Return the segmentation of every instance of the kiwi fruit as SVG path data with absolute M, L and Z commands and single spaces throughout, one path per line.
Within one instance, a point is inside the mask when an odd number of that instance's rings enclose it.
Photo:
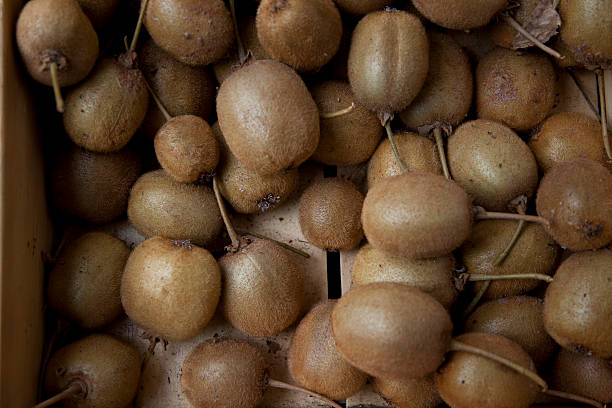
M 443 403 L 443 402 L 438 392 L 433 379 L 433 374 L 422 378 L 402 380 L 375 378 L 371 380 L 372 385 L 375 391 L 395 407 L 400 408 L 434 408 Z
M 308 242 L 320 248 L 335 250 L 345 250 L 357 248 L 363 236 L 363 232 L 361 224 L 361 213 L 364 197 L 362 193 L 350 182 L 341 178 L 335 177 L 333 178 L 324 178 L 316 181 L 305 190 L 300 200 L 299 215 L 299 222 L 302 233 Z
M 336 300 L 326 300 L 314 306 L 300 322 L 293 335 L 288 354 L 288 368 L 294 380 L 303 387 L 324 395 L 334 400 L 343 400 L 358 392 L 365 384 L 367 380 L 367 375 L 345 361 L 338 351 L 334 339 L 331 327 L 331 316 Z
M 398 150 L 401 159 L 409 171 L 420 172 L 427 172 L 440 175 L 442 174 L 442 169 L 439 156 L 434 143 L 427 138 L 411 132 L 396 132 L 394 135 L 394 142 Z M 386 137 L 378 146 L 368 163 L 367 174 L 367 178 L 368 188 L 372 188 L 377 182 L 385 178 L 402 174 L 403 172 L 393 152 L 391 144 Z
M 607 158 L 604 145 L 601 136 L 601 130 L 599 122 L 583 113 L 577 112 L 562 112 L 550 116 L 539 125 L 536 132 L 529 141 L 529 146 L 533 152 L 541 170 L 544 174 L 559 163 L 570 161 L 579 157 L 583 157 L 600 162 L 610 168 L 612 164 Z
M 207 250 L 188 243 L 173 241 L 159 237 L 153 237 L 143 242 L 135 248 L 129 256 L 121 282 L 121 301 L 126 313 L 136 324 L 155 336 L 159 336 L 168 341 L 183 341 L 191 338 L 203 330 L 211 319 L 216 309 L 221 293 L 221 276 L 219 266 L 212 255 Z
M 204 246 L 209 245 L 217 238 L 223 226 L 221 216 L 212 189 L 206 185 L 198 184 L 186 184 L 177 182 L 162 169 L 143 174 L 136 182 L 131 190 L 128 205 L 128 217 L 133 226 L 145 237 L 161 236 L 173 240 L 189 240 L 195 244 Z
M 102 154 L 89 152 L 74 146 L 72 149 L 60 155 L 51 173 L 51 196 L 56 207 L 65 214 L 77 217 L 91 223 L 100 224 L 109 222 L 121 216 L 126 211 L 130 189 L 141 173 L 141 160 L 131 149 L 124 149 L 116 153 Z
M 328 80 L 317 85 L 310 90 L 321 114 L 320 123 L 320 138 L 318 146 L 311 158 L 316 161 L 328 165 L 354 165 L 367 161 L 376 149 L 382 135 L 382 130 L 378 117 L 357 102 L 348 83 L 344 81 Z M 348 110 L 348 112 L 335 116 L 335 112 L 341 112 Z
M 119 4 L 121 0 L 77 0 L 83 11 L 96 29 L 103 29 L 115 10 Z
M 338 50 L 342 34 L 342 22 L 340 14 L 333 0 L 262 0 L 257 11 L 256 24 L 259 41 L 270 57 L 286 64 L 301 72 L 309 72 L 316 71 L 329 62 Z
M 450 254 L 434 258 L 416 260 L 407 258 L 394 256 L 366 244 L 356 254 L 351 273 L 353 285 L 364 285 L 376 282 L 391 282 L 404 283 L 417 288 L 433 297 L 447 309 L 451 307 L 457 296 L 457 291 L 453 282 L 453 274 L 455 266 L 455 258 Z
M 518 131 L 525 131 L 535 126 L 547 116 L 555 103 L 556 83 L 556 77 L 553 66 L 547 56 L 531 51 L 525 51 L 518 54 L 515 51 L 503 48 L 495 48 L 479 61 L 476 71 L 476 106 L 479 118 L 501 122 Z
M 475 2 L 471 0 L 462 0 L 454 1 L 451 7 L 446 0 L 413 0 L 412 3 L 423 16 L 437 25 L 454 30 L 469 30 L 487 25 L 495 15 L 503 9 L 507 4 L 509 0 L 488 0 Z
M 580 158 L 559 164 L 546 173 L 540 182 L 537 194 L 536 203 L 538 215 L 548 220 L 547 232 L 563 247 L 576 251 L 601 248 L 612 242 L 612 174 L 603 166 L 599 163 L 585 158 Z
M 338 350 L 349 363 L 371 375 L 377 377 L 402 380 L 412 378 L 421 378 L 433 372 L 442 363 L 451 338 L 452 322 L 445 308 L 431 296 L 417 289 L 405 284 L 390 282 L 380 282 L 354 287 L 339 300 L 332 313 L 332 331 Z
M 612 303 L 609 295 L 612 288 L 612 250 L 606 249 L 601 249 L 596 251 L 574 253 L 561 263 L 554 276 L 554 281 L 548 286 L 544 301 L 544 324 L 547 331 L 556 342 L 570 351 L 590 356 L 609 359 L 612 355 L 612 327 L 609 323 L 609 319 L 612 312 Z
M 234 33 L 232 19 L 229 11 L 222 0 L 150 0 L 145 14 L 144 25 L 156 44 L 178 60 L 186 64 L 202 66 L 210 64 L 226 56 L 234 40 Z
M 252 63 L 235 72 L 221 84 L 217 98 L 217 111 L 220 128 L 231 151 L 245 167 L 261 175 L 269 175 L 298 166 L 312 155 L 318 145 L 320 132 L 318 109 L 307 87 L 296 72 L 282 63 L 271 60 L 260 60 Z
M 101 328 L 109 324 L 121 315 L 123 310 L 121 305 L 120 292 L 121 278 L 125 264 L 130 253 L 130 249 L 120 240 L 108 234 L 100 232 L 89 232 L 78 238 L 65 247 L 60 254 L 49 276 L 47 291 L 47 297 L 52 308 L 71 321 L 88 330 L 93 330 Z
M 336 4 L 341 11 L 348 14 L 360 15 L 364 15 L 377 10 L 382 9 L 386 7 L 391 6 L 397 1 L 395 0 L 336 0 Z
M 135 348 L 109 335 L 103 334 L 93 334 L 61 348 L 54 353 L 48 361 L 44 381 L 45 390 L 50 394 L 57 394 L 77 383 L 83 390 L 63 401 L 62 405 L 66 407 L 87 408 L 124 408 L 128 407 L 136 395 L 140 377 L 141 358 Z

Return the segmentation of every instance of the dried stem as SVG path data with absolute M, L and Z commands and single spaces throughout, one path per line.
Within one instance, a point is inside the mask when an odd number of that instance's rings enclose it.
M 601 132 L 605 148 L 608 158 L 612 160 L 612 151 L 609 138 L 607 126 L 607 108 L 605 86 L 605 78 L 604 71 L 600 69 L 596 71 L 596 75 L 598 88 L 598 95 L 600 115 L 601 128 Z
M 547 46 L 535 37 L 520 24 L 512 17 L 506 14 L 505 13 L 502 17 L 504 21 L 532 42 L 535 46 L 539 48 L 546 53 L 558 59 L 563 59 L 564 57 L 560 53 L 553 49 Z
M 167 110 L 146 79 L 143 78 L 144 82 L 148 90 L 155 102 L 157 106 L 162 113 L 165 118 L 166 121 L 169 121 L 172 117 Z
M 139 16 L 132 40 L 129 50 L 129 54 L 132 54 L 135 50 L 139 36 L 143 23 L 145 13 L 148 2 L 148 0 L 143 0 Z
M 268 379 L 268 385 L 272 387 L 294 391 L 295 391 L 307 394 L 335 408 L 342 408 L 340 405 L 329 399 L 321 395 L 308 390 L 304 388 L 289 384 L 273 379 Z
M 561 391 L 553 390 L 547 390 L 542 393 L 553 396 L 578 402 L 584 404 L 599 408 L 603 408 L 606 406 L 598 401 L 577 395 Z
M 58 78 L 58 66 L 56 62 L 50 62 L 50 71 L 55 99 L 56 106 L 56 110 L 61 113 L 65 112 L 64 111 L 64 103 L 63 98 L 61 94 L 61 91 Z
M 445 177 L 450 180 L 451 176 L 448 167 L 447 162 L 444 145 L 441 131 L 440 127 L 436 126 L 433 130 L 434 136 L 436 143 L 441 163 L 443 171 Z
M 355 108 L 355 104 L 353 101 L 350 106 L 346 108 L 333 112 L 329 113 L 325 113 L 319 112 L 319 116 L 324 119 L 328 119 L 337 117 L 350 113 Z
M 468 281 L 487 281 L 498 280 L 521 279 L 530 279 L 541 280 L 549 283 L 553 282 L 553 277 L 544 274 L 530 273 L 526 273 L 524 274 L 516 274 L 500 275 L 478 274 L 469 274 Z
M 275 243 L 280 246 L 288 250 L 306 258 L 310 258 L 309 254 L 290 245 L 257 233 L 244 231 L 239 231 L 240 234 L 245 235 L 249 235 L 253 236 L 257 238 L 268 240 Z
M 235 0 L 229 0 L 230 9 L 232 17 L 234 28 L 235 35 L 238 47 L 239 61 L 241 65 L 245 62 L 247 58 L 247 54 L 243 45 L 239 31 L 238 26 L 235 9 Z
M 494 266 L 498 266 L 502 264 L 518 240 L 523 229 L 526 221 L 524 220 L 520 220 L 519 223 L 511 240 L 502 253 L 498 256 L 494 262 Z
M 149 347 L 148 347 L 142 362 L 141 367 L 141 373 L 144 372 L 145 368 L 154 352 L 155 349 L 160 340 L 157 336 L 153 339 L 149 339 Z
M 384 125 L 390 143 L 396 159 L 400 167 L 403 172 L 408 172 L 408 169 L 403 162 L 401 158 L 397 147 L 394 140 L 394 136 L 393 132 L 391 128 L 390 121 L 387 121 Z
M 70 397 L 84 392 L 83 386 L 78 382 L 73 382 L 69 387 L 60 393 L 34 406 L 34 408 L 43 408 L 48 407 L 60 401 Z
M 228 215 L 227 210 L 218 188 L 217 176 L 215 175 L 213 178 L 213 189 L 226 229 L 230 237 L 232 244 L 232 248 L 235 252 L 240 248 L 241 244 L 240 238 L 234 229 L 231 223 Z
M 549 221 L 539 216 L 528 215 L 522 214 L 504 213 L 500 212 L 491 212 L 484 210 L 481 206 L 476 208 L 475 220 L 487 220 L 491 219 L 512 220 L 523 220 L 528 222 L 532 222 L 539 223 L 545 226 L 549 226 Z
M 486 280 L 482 285 L 479 290 L 465 310 L 463 314 L 463 319 L 466 319 L 474 310 L 475 309 L 489 287 L 491 283 L 491 280 Z
M 589 107 L 596 117 L 599 122 L 601 119 L 599 112 L 595 107 L 588 96 L 584 88 L 576 76 L 572 69 L 568 67 L 565 69 L 568 74 L 571 78 L 583 97 Z

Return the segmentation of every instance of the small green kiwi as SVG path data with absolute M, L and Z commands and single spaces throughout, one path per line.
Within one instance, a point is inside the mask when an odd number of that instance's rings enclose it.
M 398 379 L 421 378 L 433 372 L 442 363 L 451 338 L 452 324 L 449 314 L 441 304 L 428 294 L 405 284 L 389 282 L 379 282 L 352 288 L 336 304 L 332 313 L 332 328 L 337 347 L 344 358 L 356 367 L 375 377 Z
M 121 0 L 77 0 L 83 11 L 88 17 L 95 28 L 99 30 L 104 28 L 106 24 L 119 4 Z
M 365 384 L 367 380 L 367 375 L 345 361 L 338 351 L 333 336 L 331 325 L 331 316 L 336 300 L 327 300 L 314 306 L 305 317 L 301 320 L 294 333 L 288 353 L 288 368 L 293 378 L 303 387 L 324 395 L 335 400 L 343 400 L 358 392 Z
M 183 341 L 191 338 L 203 330 L 214 315 L 221 293 L 221 276 L 219 266 L 212 255 L 207 250 L 188 243 L 172 241 L 159 237 L 153 237 L 138 245 L 129 256 L 121 282 L 121 301 L 126 313 L 134 323 L 154 335 L 170 341 Z
M 146 237 L 159 236 L 176 240 L 189 240 L 196 244 L 205 246 L 210 244 L 217 238 L 222 228 L 222 219 L 212 189 L 205 185 L 185 184 L 177 182 L 162 170 L 157 170 L 143 175 L 138 179 L 131 190 L 128 205 L 128 218 L 137 230 Z
M 339 9 L 344 12 L 350 14 L 360 15 L 364 15 L 377 10 L 393 5 L 397 0 L 336 0 L 336 3 Z
M 453 2 L 452 7 L 446 0 L 413 0 L 413 4 L 421 14 L 434 23 L 443 27 L 455 30 L 468 30 L 484 26 L 490 22 L 493 17 L 506 6 L 509 0 L 485 0 L 481 1 L 465 0 L 457 0 Z
M 432 258 L 415 260 L 407 258 L 394 256 L 366 244 L 358 252 L 355 258 L 351 273 L 353 285 L 363 285 L 376 282 L 391 282 L 404 283 L 417 288 L 435 298 L 447 309 L 451 307 L 458 295 L 453 280 L 453 274 L 455 266 L 455 260 L 452 254 Z
M 434 408 L 443 403 L 438 391 L 434 382 L 433 375 L 416 379 L 398 380 L 377 378 L 373 378 L 371 381 L 374 390 L 386 400 L 398 408 Z

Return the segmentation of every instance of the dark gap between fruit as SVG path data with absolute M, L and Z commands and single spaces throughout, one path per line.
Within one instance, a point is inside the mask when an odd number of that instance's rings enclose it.
M 340 253 L 336 251 L 327 251 L 326 263 L 327 267 L 328 299 L 336 299 L 340 298 L 342 293 L 341 282 L 340 257 Z M 337 177 L 337 166 L 324 166 L 324 178 Z

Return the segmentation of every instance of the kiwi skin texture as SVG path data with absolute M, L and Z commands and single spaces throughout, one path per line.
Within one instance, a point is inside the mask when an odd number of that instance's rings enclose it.
M 452 254 L 432 258 L 415 260 L 407 258 L 393 256 L 366 244 L 357 252 L 351 273 L 353 285 L 364 285 L 376 282 L 391 282 L 404 283 L 417 288 L 438 300 L 445 308 L 449 309 L 457 298 L 457 291 L 453 282 L 453 274 L 455 266 L 455 260 Z
M 94 330 L 108 325 L 122 314 L 122 310 L 120 295 L 120 285 L 124 267 L 131 250 L 121 241 L 108 234 L 99 232 L 91 232 L 85 234 L 69 244 L 60 254 L 50 274 L 47 289 L 47 297 L 52 308 L 68 319 L 86 330 Z
M 362 193 L 350 182 L 341 178 L 336 177 L 317 180 L 305 190 L 300 200 L 299 213 L 299 222 L 302 233 L 308 242 L 320 248 L 335 250 L 345 250 L 357 248 L 364 235 L 361 224 L 361 213 L 364 197 Z
M 449 314 L 443 306 L 428 294 L 405 284 L 389 282 L 379 282 L 354 287 L 339 300 L 332 313 L 332 331 L 339 351 L 349 363 L 375 377 L 403 380 L 411 378 L 421 378 L 431 373 L 442 363 L 451 338 L 452 324 Z
M 114 11 L 117 7 L 120 1 L 121 0 L 77 0 L 83 11 L 97 30 L 103 29 L 105 25 L 111 17 Z
M 556 75 L 552 64 L 547 56 L 531 51 L 526 51 L 518 55 L 514 51 L 503 48 L 496 48 L 479 61 L 476 71 L 476 106 L 479 118 L 501 122 L 518 131 L 526 131 L 540 123 L 547 115 L 554 105 L 556 89 Z
M 490 0 L 474 2 L 473 0 L 462 0 L 454 1 L 452 7 L 444 0 L 413 0 L 413 4 L 421 14 L 434 23 L 443 27 L 455 30 L 467 30 L 484 26 L 489 23 L 493 16 L 503 9 L 509 0 Z
M 48 394 L 55 395 L 65 390 L 73 382 L 80 382 L 87 390 L 85 398 L 80 394 L 63 402 L 64 406 L 87 408 L 113 408 L 129 406 L 137 392 L 141 371 L 141 358 L 137 350 L 131 346 L 109 335 L 103 334 L 93 334 L 59 349 L 52 355 L 48 363 L 45 376 L 45 388 Z
M 349 14 L 364 15 L 377 10 L 382 9 L 385 7 L 393 5 L 397 1 L 393 0 L 336 0 L 336 5 L 341 11 Z
M 498 45 L 505 48 L 513 49 L 513 43 L 515 39 L 519 34 L 516 29 L 511 26 L 500 18 L 499 21 L 489 25 L 487 31 L 493 41 Z M 524 27 L 529 20 L 533 12 L 540 3 L 540 0 L 521 0 L 517 7 L 513 7 L 511 10 L 511 15 L 518 23 Z
M 612 251 L 608 249 L 601 249 L 596 251 L 574 253 L 560 265 L 554 277 L 554 281 L 548 286 L 544 301 L 544 323 L 547 331 L 558 344 L 570 351 L 595 357 L 609 359 L 612 355 L 612 327 L 609 323 L 609 318 L 612 313 L 612 303 L 609 295 L 612 288 Z
M 75 0 L 34 0 L 26 3 L 20 13 L 16 26 L 16 42 L 24 64 L 29 74 L 37 81 L 48 86 L 52 86 L 52 80 L 48 63 L 58 62 L 58 82 L 61 87 L 73 85 L 84 79 L 92 69 L 98 57 L 99 49 L 97 35 L 90 21 Z M 61 9 L 61 13 L 56 12 Z
M 537 214 L 551 223 L 545 229 L 562 247 L 575 251 L 595 249 L 608 245 L 612 240 L 612 174 L 598 162 L 583 158 L 580 158 L 559 164 L 546 173 L 540 182 L 536 199 Z
M 331 316 L 336 300 L 326 300 L 314 306 L 301 321 L 295 330 L 288 353 L 288 367 L 292 377 L 302 387 L 324 395 L 333 400 L 343 400 L 357 393 L 365 384 L 367 380 L 367 375 L 345 361 L 336 348 L 331 327 Z
M 373 378 L 371 381 L 374 390 L 386 400 L 398 408 L 434 408 L 443 403 L 443 402 L 437 390 L 433 378 L 433 374 L 423 378 L 403 380 L 397 380 L 377 378 Z

